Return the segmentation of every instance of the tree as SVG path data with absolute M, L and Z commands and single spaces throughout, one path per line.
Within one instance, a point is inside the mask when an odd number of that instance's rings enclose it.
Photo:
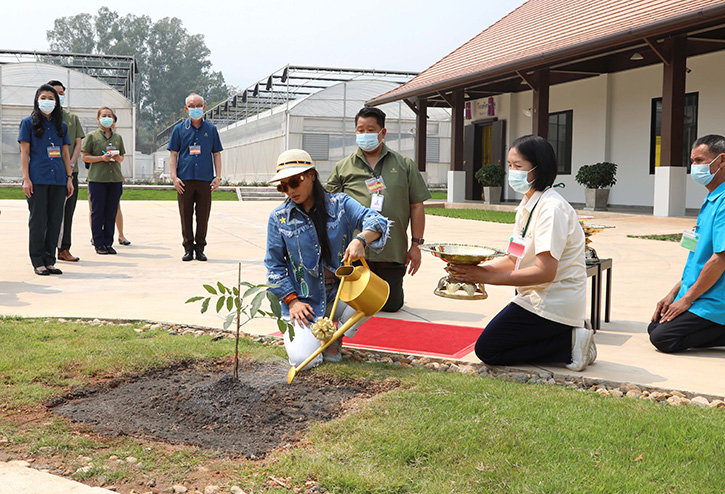
M 210 59 L 211 52 L 205 45 L 204 36 L 200 34 L 189 34 L 178 18 L 165 18 L 155 22 L 147 15 L 138 16 L 130 14 L 122 16 L 106 7 L 101 7 L 96 15 L 84 13 L 55 20 L 53 29 L 46 32 L 51 51 L 111 55 L 135 55 L 138 71 L 136 83 L 138 113 L 137 145 L 145 150 L 151 150 L 153 137 L 156 133 L 183 116 L 184 99 L 191 91 L 202 95 L 209 106 L 228 97 L 229 92 L 221 72 L 213 71 Z

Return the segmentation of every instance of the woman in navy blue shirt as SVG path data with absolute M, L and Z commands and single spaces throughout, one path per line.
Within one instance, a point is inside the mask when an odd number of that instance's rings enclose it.
M 23 191 L 26 195 L 29 209 L 29 254 L 35 273 L 39 275 L 62 274 L 60 269 L 55 268 L 55 257 L 63 216 L 65 199 L 73 193 L 72 174 L 69 152 L 69 140 L 67 126 L 62 120 L 62 109 L 57 92 L 52 86 L 43 85 L 36 91 L 33 113 L 21 121 L 19 137 L 23 178 Z

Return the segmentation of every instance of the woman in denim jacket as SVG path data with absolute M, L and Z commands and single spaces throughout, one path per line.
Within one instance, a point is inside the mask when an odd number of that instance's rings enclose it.
M 311 326 L 317 318 L 326 316 L 342 324 L 356 312 L 340 300 L 335 315 L 329 314 L 337 291 L 339 280 L 333 272 L 345 262 L 364 258 L 366 245 L 377 252 L 381 251 L 389 234 L 390 222 L 376 211 L 364 207 L 345 194 L 331 194 L 325 191 L 311 158 L 306 151 L 293 149 L 283 152 L 277 160 L 277 173 L 269 183 L 279 182 L 278 190 L 288 195 L 286 201 L 272 212 L 269 216 L 265 262 L 268 282 L 279 286 L 271 290 L 282 302 L 282 314 L 294 327 L 294 340 L 286 332 L 284 342 L 291 366 L 298 366 L 322 344 L 311 332 Z M 341 357 L 341 337 L 322 354 L 305 367 L 314 368 L 323 361 L 339 361 Z M 344 333 L 352 338 L 366 317 Z M 355 236 L 356 229 L 362 232 Z

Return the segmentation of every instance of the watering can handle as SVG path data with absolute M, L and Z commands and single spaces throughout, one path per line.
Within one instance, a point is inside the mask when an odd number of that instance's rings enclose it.
M 360 258 L 357 260 L 361 261 L 365 269 L 369 270 L 369 266 L 368 266 L 366 261 L 364 257 Z M 344 262 L 345 267 L 346 266 L 351 266 L 351 262 L 349 259 Z

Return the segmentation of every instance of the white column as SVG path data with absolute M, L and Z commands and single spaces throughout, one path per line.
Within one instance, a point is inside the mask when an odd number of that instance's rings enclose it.
M 685 216 L 687 167 L 679 166 L 660 166 L 655 168 L 654 197 L 654 206 L 653 215 L 670 217 L 673 216 Z
M 451 203 L 458 202 L 465 202 L 465 179 L 466 181 L 465 171 L 457 171 L 449 170 L 447 177 L 447 202 Z

